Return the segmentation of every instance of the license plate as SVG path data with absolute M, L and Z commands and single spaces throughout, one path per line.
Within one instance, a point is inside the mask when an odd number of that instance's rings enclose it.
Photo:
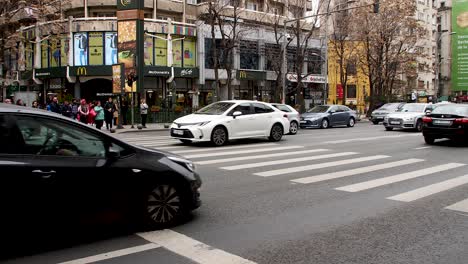
M 452 122 L 451 121 L 443 120 L 434 120 L 433 123 L 435 125 L 451 125 Z
M 178 135 L 182 135 L 185 133 L 183 132 L 185 131 L 181 130 L 174 129 L 173 132 L 174 134 Z
M 391 121 L 390 124 L 394 125 L 398 125 L 401 123 L 398 121 Z

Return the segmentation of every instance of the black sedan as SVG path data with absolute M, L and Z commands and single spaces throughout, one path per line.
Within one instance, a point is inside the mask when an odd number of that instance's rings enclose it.
M 192 210 L 200 206 L 199 191 L 201 181 L 191 161 L 170 153 L 133 146 L 91 127 L 53 113 L 19 106 L 0 104 L 0 169 L 1 173 L 0 202 L 2 213 L 0 228 L 9 230 L 40 229 L 46 232 L 60 230 L 64 232 L 71 231 L 71 226 L 94 226 L 101 224 L 129 223 L 138 228 L 150 229 L 163 228 L 179 223 Z
M 426 144 L 433 144 L 436 139 L 446 138 L 459 141 L 464 140 L 468 140 L 468 105 L 454 104 L 439 105 L 430 113 L 423 117 L 423 134 Z

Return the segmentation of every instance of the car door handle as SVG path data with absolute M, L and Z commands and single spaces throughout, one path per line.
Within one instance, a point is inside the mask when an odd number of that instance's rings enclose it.
M 51 177 L 52 175 L 56 174 L 56 171 L 53 170 L 44 172 L 45 171 L 39 170 L 33 170 L 32 173 L 40 175 L 41 177 L 46 179 Z

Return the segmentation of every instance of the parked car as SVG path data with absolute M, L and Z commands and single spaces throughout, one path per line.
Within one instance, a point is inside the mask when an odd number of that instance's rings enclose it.
M 32 226 L 44 230 L 50 230 L 77 225 L 100 223 L 111 224 L 124 221 L 152 228 L 164 228 L 180 222 L 190 211 L 200 207 L 199 189 L 202 184 L 192 162 L 174 154 L 131 145 L 101 131 L 68 118 L 46 111 L 12 105 L 0 104 L 0 169 L 2 176 L 2 190 L 0 194 L 0 206 L 2 213 L 0 228 L 11 229 L 14 225 L 23 230 Z
M 274 103 L 270 105 L 272 105 L 276 108 L 288 114 L 287 115 L 287 116 L 290 123 L 290 127 L 289 134 L 293 135 L 297 134 L 299 127 L 300 115 L 298 111 L 289 105 L 285 104 L 282 104 Z
M 346 125 L 353 128 L 357 119 L 356 112 L 345 106 L 341 105 L 319 105 L 321 106 L 316 106 L 305 113 L 301 114 L 300 127 L 303 128 L 323 128 L 325 129 L 334 126 L 342 125 Z
M 219 146 L 226 144 L 229 140 L 246 138 L 261 137 L 267 137 L 271 141 L 280 141 L 284 133 L 289 133 L 290 126 L 288 115 L 266 103 L 257 101 L 235 100 L 229 101 L 221 101 L 209 105 L 192 114 L 177 119 L 172 123 L 170 133 L 171 137 L 180 140 L 184 143 L 199 142 L 212 142 L 214 145 Z
M 445 104 L 437 106 L 431 113 L 429 113 L 423 118 L 423 134 L 426 144 L 434 144 L 436 139 L 447 138 L 453 140 L 468 140 L 468 105 L 460 104 Z
M 375 110 L 371 113 L 371 122 L 376 125 L 380 123 L 378 122 L 383 122 L 385 117 L 390 113 L 396 112 L 398 109 L 402 107 L 405 103 L 388 103 Z
M 423 123 L 422 119 L 427 111 L 431 111 L 435 106 L 431 104 L 419 103 L 410 103 L 404 105 L 400 108 L 396 112 L 388 114 L 384 119 L 383 125 L 387 131 L 391 131 L 395 128 L 404 129 L 414 129 L 420 132 L 422 131 Z

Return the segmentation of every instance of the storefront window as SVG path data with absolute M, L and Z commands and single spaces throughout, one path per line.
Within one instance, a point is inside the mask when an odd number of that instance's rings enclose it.
M 30 43 L 26 43 L 28 44 L 25 44 L 25 66 L 26 70 L 32 70 L 34 62 L 34 44 Z
M 103 33 L 101 32 L 90 32 L 88 33 L 89 39 L 89 65 L 103 65 L 104 54 L 103 53 Z
M 70 42 L 68 37 L 64 35 L 63 34 L 60 40 L 60 50 L 61 56 L 60 60 L 61 66 L 67 66 L 68 64 L 68 54 Z
M 196 38 L 188 37 L 186 37 L 183 42 L 184 47 L 183 56 L 183 66 L 186 67 L 196 67 Z
M 205 38 L 205 67 L 209 69 L 213 69 L 214 67 L 214 61 L 212 44 L 212 40 L 208 38 Z M 222 42 L 220 39 L 216 39 L 216 44 L 217 52 L 220 68 L 224 68 L 223 67 L 224 64 L 233 61 L 227 56 L 231 56 L 231 52 L 227 52 L 221 47 L 223 47 Z
M 154 40 L 155 44 L 154 47 L 155 47 L 154 51 L 155 55 L 155 65 L 160 66 L 167 66 L 167 41 L 163 39 L 155 38 Z M 157 35 L 161 37 L 163 38 L 165 38 L 168 36 L 161 34 Z
M 240 47 L 240 68 L 243 69 L 249 69 L 258 70 L 259 66 L 259 58 L 258 43 L 253 41 L 242 41 Z
M 60 39 L 50 39 L 49 42 L 50 47 L 48 59 L 50 63 L 50 67 L 59 67 L 60 65 L 61 54 L 60 45 Z
M 74 36 L 74 65 L 77 66 L 81 66 L 88 65 L 88 34 L 86 33 L 76 33 Z
M 172 42 L 172 46 L 173 50 L 172 49 L 173 55 L 173 65 L 171 66 L 178 67 L 182 67 L 182 61 L 183 57 L 182 52 L 182 40 L 177 40 Z M 173 40 L 183 38 L 180 36 L 173 35 L 172 38 Z
M 43 41 L 41 44 L 41 66 L 42 68 L 46 68 L 49 67 L 48 55 L 49 53 L 48 45 L 49 47 L 48 41 Z
M 105 63 L 106 65 L 110 65 L 117 64 L 117 33 L 115 32 L 106 32 L 105 35 Z
M 315 50 L 308 50 L 307 66 L 307 70 L 308 74 L 321 74 L 322 70 L 323 60 L 319 52 Z
M 281 55 L 281 48 L 279 45 L 266 43 L 265 45 L 266 65 L 266 70 L 271 71 L 279 71 L 281 67 L 282 61 L 283 59 Z
M 287 66 L 288 72 L 295 72 L 296 70 L 296 48 L 287 48 L 287 54 L 286 52 L 287 60 Z
M 154 65 L 154 48 L 153 37 L 149 36 L 148 35 L 145 39 L 144 48 L 144 64 L 147 65 Z

